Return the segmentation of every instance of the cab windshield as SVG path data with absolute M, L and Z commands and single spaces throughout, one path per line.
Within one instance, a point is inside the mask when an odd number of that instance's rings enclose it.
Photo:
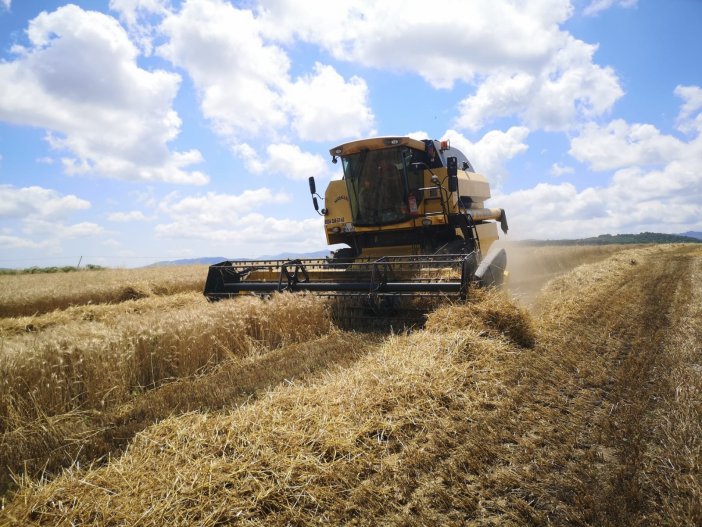
M 412 169 L 413 151 L 405 146 L 372 151 L 368 150 L 342 157 L 345 181 L 347 185 L 354 225 L 381 225 L 401 222 L 409 219 L 408 196 L 412 190 L 421 187 L 421 170 Z

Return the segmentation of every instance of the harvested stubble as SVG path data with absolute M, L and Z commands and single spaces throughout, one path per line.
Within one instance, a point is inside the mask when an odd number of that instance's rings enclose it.
M 58 309 L 87 304 L 114 303 L 152 296 L 172 295 L 177 293 L 202 290 L 208 267 L 199 265 L 161 268 L 125 269 L 114 269 L 95 271 L 82 271 L 73 273 L 6 275 L 0 276 L 0 317 L 17 317 L 47 313 Z
M 303 525 L 307 524 L 498 525 L 551 524 L 560 525 L 701 524 L 698 488 L 689 480 L 700 481 L 699 440 L 687 433 L 698 431 L 699 384 L 679 409 L 669 376 L 659 383 L 656 376 L 670 366 L 661 351 L 684 341 L 691 347 L 673 359 L 692 382 L 698 382 L 699 338 L 694 324 L 677 324 L 681 320 L 699 321 L 699 312 L 680 291 L 691 283 L 700 298 L 700 252 L 677 247 L 631 251 L 580 270 L 551 285 L 542 301 L 543 311 L 534 328 L 528 314 L 489 293 L 466 306 L 450 306 L 431 315 L 425 331 L 388 338 L 377 350 L 347 367 L 310 382 L 278 387 L 267 396 L 230 412 L 188 414 L 166 420 L 139 434 L 123 456 L 96 470 L 74 470 L 46 484 L 28 482 L 4 511 L 7 524 L 172 525 Z M 664 447 L 675 449 L 675 468 L 653 466 L 664 453 L 657 449 L 662 437 Z M 677 407 L 669 427 L 661 426 L 662 410 Z M 658 516 L 652 514 L 666 499 L 670 506 Z M 696 274 L 689 281 L 681 279 L 692 269 Z M 670 324 L 677 329 L 674 336 L 665 331 Z M 629 445 L 642 456 L 630 456 Z M 667 477 L 667 486 L 655 487 Z
M 532 304 L 542 286 L 553 278 L 568 272 L 581 265 L 591 263 L 597 263 L 625 250 L 630 250 L 637 247 L 629 245 L 571 246 L 554 246 L 513 244 L 507 243 L 506 246 L 508 253 L 509 287 L 511 295 L 527 305 Z
M 664 341 L 659 365 L 654 374 L 653 397 L 659 402 L 645 425 L 650 427 L 650 439 L 641 454 L 641 493 L 649 504 L 649 522 L 653 525 L 702 525 L 702 286 L 702 250 L 698 250 L 689 273 L 677 289 L 672 312 L 680 315 L 673 319 Z
M 702 450 L 699 394 L 702 387 L 702 375 L 689 374 L 698 369 L 701 344 L 699 326 L 691 325 L 690 320 L 700 321 L 700 308 L 692 300 L 702 295 L 701 249 L 688 246 L 667 246 L 628 251 L 610 259 L 605 264 L 583 267 L 551 284 L 540 305 L 542 327 L 552 329 L 543 332 L 540 346 L 544 351 L 571 350 L 558 361 L 576 379 L 585 393 L 574 400 L 569 392 L 563 395 L 569 406 L 585 401 L 586 419 L 581 418 L 568 443 L 573 445 L 573 455 L 554 460 L 557 472 L 533 475 L 528 488 L 536 495 L 557 505 L 555 497 L 565 503 L 568 516 L 563 516 L 569 524 L 612 525 L 702 525 L 702 501 L 700 491 Z M 531 382 L 538 394 L 546 394 L 553 369 L 548 367 Z M 682 378 L 671 377 L 680 372 L 687 383 L 681 386 Z M 689 395 L 680 397 L 680 388 Z

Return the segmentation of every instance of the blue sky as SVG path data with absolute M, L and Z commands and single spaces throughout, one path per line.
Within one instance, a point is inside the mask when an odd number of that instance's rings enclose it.
M 306 179 L 314 174 L 320 187 L 340 173 L 327 154 L 330 147 L 356 138 L 379 135 L 449 138 L 493 184 L 490 206 L 506 208 L 511 230 L 508 239 L 576 238 L 601 234 L 702 230 L 702 69 L 701 0 L 644 1 L 640 0 L 416 1 L 172 0 L 0 1 L 0 267 L 86 263 L 133 267 L 161 260 L 213 255 L 243 257 L 324 249 L 321 219 L 312 210 Z

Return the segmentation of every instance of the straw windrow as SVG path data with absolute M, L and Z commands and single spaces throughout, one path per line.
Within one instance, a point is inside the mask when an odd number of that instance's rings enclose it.
M 181 412 L 136 434 L 123 455 L 93 469 L 75 468 L 48 482 L 27 480 L 3 511 L 5 523 L 56 525 L 305 525 L 309 524 L 496 525 L 553 524 L 558 525 L 699 524 L 699 402 L 699 299 L 702 274 L 700 249 L 674 247 L 634 249 L 581 268 L 550 284 L 538 304 L 538 316 L 533 317 L 498 293 L 484 292 L 471 296 L 471 304 L 442 307 L 430 316 L 424 331 L 388 336 L 381 342 L 327 329 L 313 337 L 300 335 L 298 343 L 269 343 L 196 377 L 184 378 L 150 390 L 122 408 L 123 416 L 145 415 L 149 419 L 163 419 L 169 407 Z M 238 392 L 225 387 L 245 378 Z

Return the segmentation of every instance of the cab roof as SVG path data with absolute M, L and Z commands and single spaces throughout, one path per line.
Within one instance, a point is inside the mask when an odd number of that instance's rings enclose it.
M 329 150 L 331 156 L 345 156 L 357 153 L 363 150 L 377 150 L 399 146 L 407 146 L 421 151 L 425 150 L 426 146 L 424 142 L 408 137 L 379 137 L 377 138 L 370 138 L 358 140 L 342 144 Z

